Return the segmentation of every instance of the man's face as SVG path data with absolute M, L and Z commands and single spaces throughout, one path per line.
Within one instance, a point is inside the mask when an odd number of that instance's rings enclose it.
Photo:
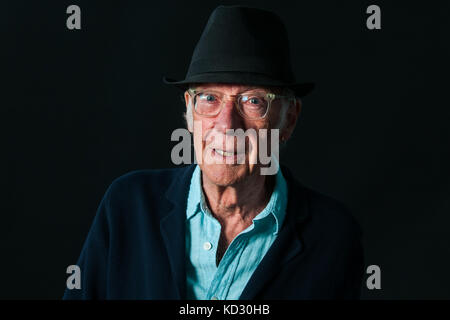
M 225 94 L 222 108 L 219 114 L 211 117 L 202 116 L 194 110 L 194 103 L 189 93 L 185 92 L 186 107 L 192 102 L 192 109 L 194 124 L 193 128 L 189 128 L 194 134 L 194 146 L 196 155 L 201 155 L 203 161 L 198 161 L 202 172 L 210 182 L 219 186 L 228 186 L 233 185 L 252 175 L 259 174 L 261 165 L 258 161 L 250 161 L 257 153 L 258 143 L 249 136 L 244 140 L 226 134 L 228 130 L 242 129 L 244 132 L 252 128 L 258 136 L 261 129 L 268 129 L 267 138 L 270 142 L 270 129 L 275 129 L 280 120 L 280 112 L 283 102 L 279 99 L 273 100 L 266 116 L 262 119 L 250 120 L 242 116 L 237 109 L 235 96 L 247 92 L 268 92 L 277 93 L 276 91 L 265 88 L 231 84 L 199 84 L 194 87 L 196 91 L 215 92 Z M 284 127 L 280 128 L 279 137 L 287 139 L 291 133 L 298 115 L 300 104 L 296 109 L 290 105 L 286 114 L 286 119 Z M 245 146 L 237 145 L 239 141 L 245 141 Z M 240 157 L 241 161 L 236 160 Z

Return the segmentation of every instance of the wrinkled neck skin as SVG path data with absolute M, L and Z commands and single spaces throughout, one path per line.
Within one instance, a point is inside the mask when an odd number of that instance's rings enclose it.
M 259 174 L 259 172 L 255 172 L 233 185 L 227 186 L 220 186 L 213 183 L 202 173 L 202 185 L 206 200 L 209 207 L 216 219 L 224 226 L 231 224 L 246 226 L 251 225 L 253 218 L 264 209 L 270 199 L 274 185 L 274 176 L 264 175 Z

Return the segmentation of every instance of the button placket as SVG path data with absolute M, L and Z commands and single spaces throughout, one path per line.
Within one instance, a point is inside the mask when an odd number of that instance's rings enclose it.
M 231 243 L 227 249 L 219 265 L 211 283 L 211 285 L 208 291 L 209 292 L 208 296 L 213 297 L 221 296 L 225 298 L 230 289 L 239 260 L 240 256 L 242 253 L 242 248 L 246 243 L 245 237 L 237 236 Z M 218 274 L 222 275 L 221 279 L 218 278 Z

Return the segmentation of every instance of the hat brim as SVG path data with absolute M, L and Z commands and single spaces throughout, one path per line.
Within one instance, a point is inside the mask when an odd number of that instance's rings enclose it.
M 163 77 L 163 82 L 170 85 L 174 85 L 182 90 L 186 90 L 190 84 L 197 83 L 225 83 L 229 84 L 233 83 L 259 86 L 278 87 L 287 87 L 294 91 L 295 95 L 298 97 L 303 97 L 312 92 L 315 86 L 315 84 L 311 82 L 297 83 L 286 83 L 269 77 L 263 74 L 236 72 L 210 72 L 212 73 L 207 73 L 191 76 L 183 80 L 179 81 L 167 77 Z

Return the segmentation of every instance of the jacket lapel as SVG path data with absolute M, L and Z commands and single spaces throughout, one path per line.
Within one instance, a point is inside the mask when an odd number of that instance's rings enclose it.
M 303 246 L 299 233 L 299 226 L 308 218 L 307 201 L 305 191 L 298 182 L 296 182 L 292 174 L 287 168 L 283 166 L 282 171 L 288 183 L 288 202 L 286 215 L 286 219 L 276 239 L 258 266 L 241 294 L 240 299 L 245 300 L 253 299 L 269 280 L 287 263 L 293 258 L 302 252 Z
M 160 229 L 168 255 L 171 270 L 176 286 L 177 299 L 185 299 L 186 293 L 185 247 L 185 232 L 186 210 L 187 196 L 189 189 L 190 181 L 195 165 L 191 165 L 180 170 L 180 174 L 175 178 L 165 194 L 165 201 L 161 210 L 165 214 L 161 217 L 160 224 Z

